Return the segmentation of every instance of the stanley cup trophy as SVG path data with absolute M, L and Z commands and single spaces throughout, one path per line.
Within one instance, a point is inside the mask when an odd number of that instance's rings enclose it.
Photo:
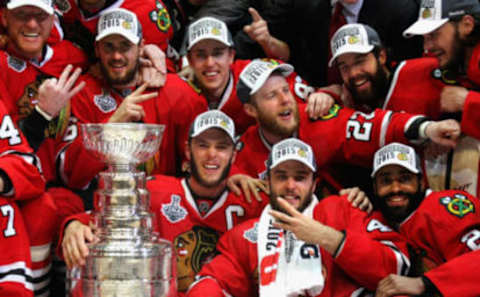
M 108 170 L 100 173 L 100 186 L 96 193 L 96 210 L 93 215 L 93 222 L 99 241 L 90 244 L 85 266 L 72 268 L 68 273 L 68 284 L 67 291 L 70 296 L 97 297 L 118 297 L 122 296 L 149 297 L 173 296 L 176 289 L 172 273 L 173 250 L 171 242 L 159 238 L 153 231 L 154 217 L 149 211 L 150 202 L 145 180 L 145 173 L 135 170 L 138 165 L 152 158 L 158 150 L 163 135 L 164 125 L 127 123 L 123 124 L 82 124 L 83 140 L 85 147 L 108 164 Z

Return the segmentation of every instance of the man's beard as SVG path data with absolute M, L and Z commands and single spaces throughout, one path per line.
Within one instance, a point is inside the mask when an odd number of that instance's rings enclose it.
M 210 182 L 207 181 L 200 176 L 198 168 L 194 159 L 194 157 L 192 153 L 191 155 L 190 166 L 192 177 L 201 185 L 208 188 L 213 188 L 221 184 L 227 177 L 230 171 L 230 170 L 232 163 L 233 155 L 230 159 L 227 166 L 225 167 L 220 176 L 217 180 Z
M 272 209 L 288 214 L 283 208 L 281 208 L 278 202 L 277 198 L 279 197 L 283 197 L 283 196 L 276 193 L 272 190 L 271 183 L 270 184 L 270 204 Z M 309 206 L 313 198 L 313 187 L 312 187 L 307 194 L 306 197 L 302 203 L 301 201 L 301 203 L 297 209 L 297 211 L 302 212 Z
M 422 190 L 420 184 L 417 191 L 413 193 L 400 192 L 388 194 L 389 195 L 380 196 L 379 197 L 375 190 L 375 199 L 376 203 L 383 215 L 387 220 L 396 224 L 403 222 L 413 211 L 415 211 L 423 200 L 426 192 Z M 401 196 L 399 195 L 408 197 L 408 203 L 406 208 L 400 207 L 389 207 L 387 204 L 387 198 L 394 196 Z
M 452 44 L 452 54 L 449 60 L 443 68 L 445 70 L 449 73 L 456 75 L 464 71 L 464 62 L 465 58 L 466 46 L 465 41 L 460 38 L 458 27 L 456 27 L 455 30 L 454 40 Z
M 361 75 L 365 78 L 370 82 L 371 87 L 369 93 L 362 92 L 358 92 L 356 87 L 354 87 L 354 81 L 357 79 L 355 78 L 350 79 L 347 85 L 347 87 L 351 94 L 354 101 L 355 105 L 366 105 L 372 108 L 380 108 L 383 102 L 386 97 L 389 87 L 389 82 L 386 71 L 384 69 L 380 64 L 377 57 L 377 69 L 374 75 L 367 73 Z
M 292 137 L 293 133 L 298 130 L 299 122 L 299 117 L 298 106 L 296 103 L 294 108 L 292 108 L 292 112 L 295 122 L 295 123 L 292 127 L 288 127 L 282 126 L 278 124 L 275 117 L 270 117 L 265 115 L 262 111 L 258 112 L 258 120 L 262 129 L 280 137 L 287 138 Z
M 110 86 L 121 86 L 126 85 L 130 83 L 134 80 L 136 75 L 139 68 L 139 58 L 136 59 L 134 67 L 128 71 L 127 72 L 123 77 L 115 78 L 111 77 L 106 66 L 105 67 L 104 62 L 100 61 L 100 68 L 104 78 L 109 85 Z

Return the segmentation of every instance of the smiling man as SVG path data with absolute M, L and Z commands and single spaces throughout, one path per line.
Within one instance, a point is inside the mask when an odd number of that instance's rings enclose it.
M 369 290 L 373 290 L 384 273 L 404 273 L 408 271 L 409 262 L 403 253 L 406 249 L 406 245 L 397 234 L 383 224 L 381 216 L 371 217 L 352 207 L 345 196 L 331 196 L 320 201 L 313 195 L 317 170 L 314 154 L 309 145 L 295 138 L 289 138 L 274 144 L 267 163 L 268 169 L 267 179 L 271 190 L 270 203 L 263 211 L 260 217 L 246 222 L 225 233 L 218 243 L 220 254 L 202 268 L 199 280 L 192 285 L 188 292 L 187 297 L 206 296 L 266 297 L 275 296 L 330 296 L 334 291 L 336 296 L 362 296 Z M 316 226 L 320 226 L 316 233 L 310 235 L 321 240 L 307 240 L 303 237 L 295 236 L 284 228 L 287 217 L 283 212 L 290 213 L 292 210 L 310 220 L 317 219 Z M 389 243 L 385 245 L 378 241 L 389 237 Z M 362 263 L 366 258 L 370 260 L 367 268 Z

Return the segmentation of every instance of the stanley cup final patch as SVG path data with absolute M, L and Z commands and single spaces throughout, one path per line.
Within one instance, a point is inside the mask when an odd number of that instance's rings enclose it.
M 256 243 L 258 238 L 258 223 L 255 223 L 253 227 L 252 228 L 245 231 L 243 235 L 244 238 L 252 243 Z
M 175 195 L 171 195 L 171 202 L 168 204 L 163 204 L 161 210 L 162 214 L 166 217 L 168 221 L 172 223 L 176 223 L 184 219 L 188 213 L 187 210 L 180 205 L 181 197 L 178 195 L 173 194 Z
M 102 94 L 94 96 L 94 103 L 102 112 L 107 113 L 114 111 L 117 107 L 117 104 L 115 99 L 107 93 Z
M 25 70 L 26 68 L 26 62 L 22 60 L 15 57 L 9 55 L 7 59 L 7 62 L 9 67 L 17 72 L 21 72 Z

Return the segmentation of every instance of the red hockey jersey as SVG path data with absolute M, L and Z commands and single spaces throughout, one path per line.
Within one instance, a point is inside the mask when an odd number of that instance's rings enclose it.
M 400 226 L 399 230 L 417 250 L 421 257 L 423 270 L 427 276 L 439 290 L 444 297 L 452 296 L 479 296 L 480 286 L 475 272 L 478 271 L 480 255 L 480 216 L 478 212 L 480 208 L 480 203 L 478 199 L 462 191 L 449 190 L 447 191 L 428 191 L 425 198 L 416 211 L 411 214 Z
M 322 270 L 325 280 L 325 285 L 322 292 L 316 297 L 333 296 L 362 296 L 369 290 L 374 290 L 378 282 L 389 273 L 404 274 L 408 272 L 409 260 L 405 255 L 407 250 L 406 244 L 402 237 L 384 224 L 384 220 L 380 213 L 375 213 L 371 216 L 352 207 L 345 197 L 332 196 L 322 200 L 314 209 L 314 218 L 322 223 L 338 230 L 346 230 L 345 243 L 335 258 L 321 248 L 317 247 L 321 252 Z M 187 297 L 206 296 L 225 296 L 246 297 L 259 296 L 257 236 L 258 238 L 258 218 L 241 224 L 225 234 L 218 243 L 218 250 L 222 253 L 203 267 L 199 274 L 201 278 L 188 290 Z M 364 264 L 367 258 L 368 265 Z

